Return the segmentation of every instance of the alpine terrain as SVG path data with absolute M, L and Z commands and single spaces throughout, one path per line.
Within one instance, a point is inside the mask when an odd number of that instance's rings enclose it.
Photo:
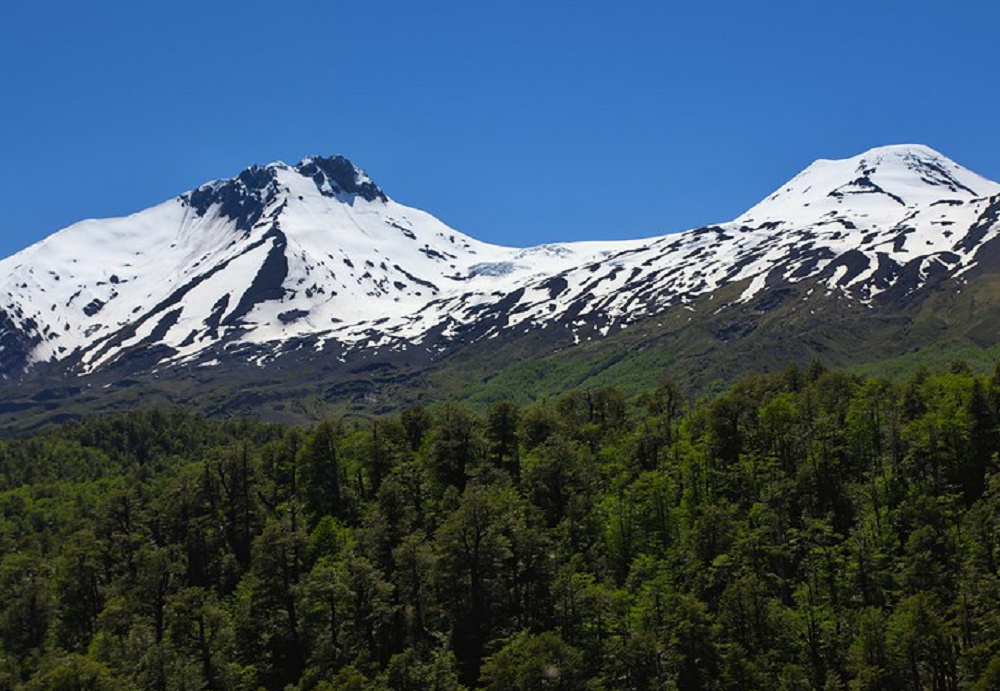
M 72 414 L 75 405 L 116 407 L 145 396 L 176 401 L 198 399 L 208 411 L 253 410 L 277 417 L 316 417 L 332 405 L 378 410 L 445 393 L 484 398 L 544 392 L 546 376 L 573 377 L 573 384 L 638 376 L 656 379 L 664 371 L 702 388 L 719 376 L 821 357 L 839 364 L 898 361 L 910 352 L 950 345 L 987 351 L 998 343 L 1000 187 L 923 145 L 879 147 L 846 160 L 818 160 L 736 220 L 643 240 L 552 244 L 524 249 L 485 244 L 387 196 L 367 174 L 343 157 L 309 157 L 294 165 L 272 163 L 208 184 L 127 218 L 78 222 L 0 263 L 0 374 L 7 386 L 0 409 L 9 423 Z

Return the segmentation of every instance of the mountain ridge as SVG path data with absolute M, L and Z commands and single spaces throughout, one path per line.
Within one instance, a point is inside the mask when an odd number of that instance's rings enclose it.
M 1000 234 L 1000 187 L 923 145 L 882 146 L 844 160 L 818 160 L 733 221 L 644 239 L 550 244 L 520 249 L 485 243 L 445 225 L 430 214 L 396 203 L 361 169 L 343 157 L 306 156 L 294 166 L 279 162 L 247 168 L 232 178 L 214 181 L 125 218 L 79 222 L 0 262 L 0 374 L 20 385 L 44 373 L 69 381 L 102 375 L 106 385 L 130 376 L 154 377 L 238 366 L 265 367 L 282 360 L 307 368 L 320 359 L 334 369 L 381 362 L 387 367 L 432 367 L 477 343 L 485 353 L 530 334 L 542 334 L 534 353 L 566 349 L 668 316 L 679 324 L 711 321 L 716 313 L 741 314 L 751 303 L 766 311 L 798 309 L 791 301 L 817 303 L 839 297 L 856 304 L 855 310 L 898 309 L 945 282 L 960 292 L 972 277 L 997 267 L 996 237 Z M 742 331 L 720 327 L 717 345 L 731 343 Z

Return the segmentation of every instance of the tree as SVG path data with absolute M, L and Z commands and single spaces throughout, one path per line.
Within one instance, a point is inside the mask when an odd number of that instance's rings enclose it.
M 229 687 L 229 671 L 226 661 L 231 656 L 232 638 L 233 634 L 229 617 L 218 601 L 214 592 L 201 588 L 193 587 L 182 590 L 173 597 L 168 610 L 168 634 L 172 645 L 190 661 L 186 666 L 200 669 L 202 683 L 207 691 L 220 691 Z
M 346 514 L 343 498 L 343 480 L 338 443 L 341 429 L 332 422 L 324 422 L 319 425 L 307 439 L 302 448 L 301 471 L 304 488 L 305 510 L 317 520 L 323 516 L 342 516 Z
M 86 657 L 76 654 L 71 654 L 64 657 L 48 660 L 44 669 L 24 687 L 25 691 L 115 691 L 121 688 L 120 683 L 113 678 L 107 667 Z
M 104 604 L 104 596 L 102 590 L 103 573 L 100 550 L 95 536 L 89 531 L 75 534 L 67 541 L 55 566 L 53 581 L 55 599 L 56 637 L 60 646 L 67 651 L 77 653 L 84 652 L 97 630 L 97 621 Z
M 507 401 L 502 401 L 492 405 L 488 410 L 485 435 L 490 447 L 489 452 L 491 460 L 500 467 L 509 464 L 515 480 L 519 475 L 519 441 L 520 411 L 515 405 Z
M 363 557 L 350 556 L 336 568 L 336 595 L 341 624 L 342 639 L 347 650 L 357 659 L 371 659 L 382 666 L 388 661 L 391 649 L 391 626 L 396 610 L 393 595 L 393 587 L 376 566 Z
M 901 601 L 890 618 L 888 626 L 889 647 L 894 657 L 895 673 L 903 683 L 903 688 L 919 691 L 956 691 L 958 684 L 957 654 L 952 635 L 943 619 L 936 612 L 932 597 L 925 593 L 919 593 Z
M 38 554 L 29 552 L 15 552 L 4 555 L 0 563 L 0 642 L 2 649 L 19 656 L 25 656 L 41 648 L 47 634 L 52 617 L 52 607 L 47 568 Z
M 581 673 L 583 661 L 581 653 L 564 641 L 557 633 L 548 631 L 537 634 L 522 631 L 508 639 L 498 651 L 486 659 L 482 667 L 481 679 L 486 691 L 523 691 L 578 690 L 588 687 Z
M 463 494 L 457 508 L 445 518 L 435 535 L 434 542 L 437 564 L 436 582 L 454 631 L 453 645 L 462 670 L 463 682 L 474 682 L 487 641 L 497 632 L 505 612 L 509 612 L 509 596 L 502 579 L 506 562 L 513 556 L 510 540 L 505 533 L 504 524 L 510 513 L 510 492 L 498 487 L 489 488 L 471 484 Z
M 897 687 L 889 651 L 887 636 L 887 623 L 885 614 L 880 608 L 868 607 L 858 613 L 855 633 L 849 652 L 850 665 L 859 691 L 890 691 Z
M 425 438 L 433 426 L 433 420 L 429 413 L 421 406 L 414 406 L 403 411 L 400 416 L 400 421 L 405 431 L 405 436 L 411 452 L 415 452 L 419 450 Z
M 263 683 L 269 688 L 282 688 L 298 679 L 310 652 L 305 646 L 298 600 L 298 586 L 303 572 L 308 540 L 296 517 L 297 511 L 294 505 L 284 506 L 279 516 L 269 520 L 261 534 L 253 541 L 253 566 L 240 583 L 236 596 L 234 623 L 239 657 L 244 663 L 257 665 Z
M 380 685 L 389 691 L 461 691 L 463 687 L 459 685 L 454 655 L 444 650 L 433 650 L 429 659 L 422 659 L 412 647 L 403 652 L 393 656 L 379 680 Z
M 461 491 L 465 488 L 469 471 L 473 465 L 481 459 L 482 447 L 478 422 L 465 408 L 454 404 L 447 404 L 442 409 L 438 417 L 432 441 L 430 461 L 437 480 L 444 485 L 455 487 Z

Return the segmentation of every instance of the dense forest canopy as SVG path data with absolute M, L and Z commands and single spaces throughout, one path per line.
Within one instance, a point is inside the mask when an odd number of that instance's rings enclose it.
M 977 377 L 960 364 L 895 382 L 828 371 L 818 366 L 743 379 L 717 397 L 693 403 L 668 379 L 633 401 L 612 387 L 574 392 L 521 407 L 501 401 L 482 413 L 454 404 L 361 422 L 331 421 L 306 429 L 244 421 L 214 422 L 175 410 L 154 410 L 75 422 L 53 432 L 0 443 L 0 689 L 208 691 L 629 689 L 951 691 L 1000 689 L 1000 377 Z

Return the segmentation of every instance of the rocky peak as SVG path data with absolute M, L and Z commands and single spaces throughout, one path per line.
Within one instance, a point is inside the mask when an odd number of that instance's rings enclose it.
M 343 156 L 336 155 L 331 157 L 311 156 L 305 158 L 294 168 L 298 173 L 313 180 L 320 192 L 326 196 L 351 195 L 360 197 L 370 202 L 378 200 L 384 202 L 389 201 L 387 197 L 365 172 Z
M 274 165 L 262 167 L 254 165 L 244 170 L 234 178 L 211 182 L 181 196 L 181 201 L 190 205 L 199 216 L 204 216 L 212 207 L 217 207 L 219 215 L 234 220 L 238 230 L 249 232 L 262 215 L 268 203 L 273 199 L 277 192 L 276 178 Z

